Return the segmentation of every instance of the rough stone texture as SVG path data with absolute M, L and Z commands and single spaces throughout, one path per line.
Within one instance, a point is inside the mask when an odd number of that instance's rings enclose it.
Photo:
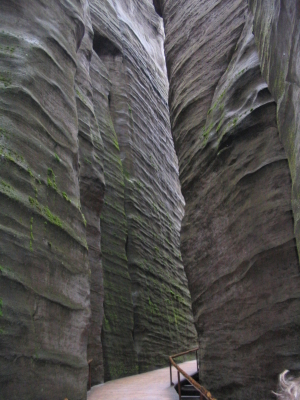
M 0 211 L 1 217 L 0 266 L 0 400 L 19 399 L 26 400 L 64 398 L 79 400 L 86 398 L 87 367 L 87 326 L 89 315 L 89 271 L 85 228 L 80 206 L 79 168 L 78 159 L 78 120 L 74 86 L 77 62 L 77 53 L 84 31 L 84 15 L 83 2 L 29 0 L 23 1 L 1 0 L 0 31 Z
M 299 222 L 300 218 L 299 198 L 300 194 L 300 150 L 300 66 L 300 3 L 296 0 L 277 0 L 273 1 L 267 0 L 262 1 L 250 0 L 249 5 L 254 17 L 254 32 L 259 54 L 261 60 L 262 72 L 275 99 L 277 104 L 277 117 L 279 132 L 287 154 L 292 180 L 292 201 L 295 225 L 295 233 L 299 254 L 300 244 L 300 226 Z
M 91 366 L 92 384 L 103 382 L 104 376 L 103 359 L 101 337 L 101 333 L 103 317 L 103 303 L 104 293 L 100 243 L 101 245 L 100 222 L 100 213 L 103 205 L 104 191 L 103 152 L 104 154 L 103 144 L 93 107 L 94 100 L 93 95 L 93 89 L 90 74 L 90 61 L 92 56 L 93 40 L 93 32 L 90 14 L 89 4 L 86 0 L 84 3 L 84 11 L 85 33 L 79 50 L 77 54 L 77 70 L 75 80 L 75 87 L 79 124 L 78 136 L 79 144 L 79 153 L 80 173 L 79 177 L 80 185 L 80 195 L 82 210 L 85 217 L 86 232 L 88 248 L 90 283 L 90 299 L 91 313 L 89 329 L 88 354 L 88 360 L 93 360 Z
M 93 84 L 97 89 L 97 116 L 105 148 L 105 177 L 107 186 L 106 199 L 101 219 L 105 299 L 104 304 L 105 317 L 103 335 L 105 379 L 120 377 L 137 371 L 141 372 L 166 364 L 169 353 L 194 346 L 194 329 L 190 309 L 190 300 L 179 250 L 179 236 L 181 220 L 183 215 L 183 202 L 180 192 L 177 162 L 171 135 L 167 102 L 168 89 L 163 52 L 163 37 L 162 22 L 155 12 L 152 1 L 106 1 L 92 0 L 91 11 L 94 30 Z
M 179 235 L 184 206 L 178 177 L 178 166 L 171 135 L 167 99 L 168 88 L 163 50 L 162 22 L 155 12 L 152 1 L 49 0 L 2 0 L 0 20 L 0 236 L 0 399 L 45 400 L 62 398 L 85 400 L 88 371 L 87 360 L 92 359 L 92 385 L 105 380 L 165 365 L 169 353 L 194 346 L 195 336 L 190 304 L 190 297 L 179 251 Z M 100 231 L 100 215 L 104 200 L 105 178 L 107 182 L 107 193 Z M 103 292 L 106 296 L 104 326 L 101 336 L 103 315 Z M 101 243 L 103 247 L 104 273 L 102 267 Z M 104 362 L 102 351 L 102 339 L 104 346 Z
M 164 18 L 166 37 L 165 46 L 170 87 L 170 103 L 172 130 L 179 159 L 180 176 L 186 208 L 182 231 L 182 254 L 191 292 L 193 309 L 199 338 L 200 354 L 200 378 L 218 399 L 252 399 L 271 398 L 270 390 L 276 388 L 276 376 L 284 369 L 299 370 L 299 265 L 293 229 L 293 218 L 291 208 L 291 180 L 285 153 L 278 134 L 276 120 L 276 105 L 260 72 L 259 60 L 252 33 L 252 21 L 245 1 L 226 1 L 162 0 L 159 5 Z
M 118 142 L 110 114 L 108 98 L 111 88 L 107 70 L 105 66 L 96 53 L 93 53 L 91 74 L 93 85 L 96 116 L 99 124 L 105 147 L 104 160 L 106 183 L 106 189 L 105 204 L 101 217 L 102 245 L 104 268 L 105 314 L 102 339 L 105 357 L 105 381 L 120 376 L 132 375 L 137 372 L 137 364 L 136 355 L 134 350 L 132 333 L 133 329 L 133 308 L 131 292 L 131 283 L 129 275 L 125 245 L 127 237 L 127 223 L 124 208 L 124 182 L 123 171 Z

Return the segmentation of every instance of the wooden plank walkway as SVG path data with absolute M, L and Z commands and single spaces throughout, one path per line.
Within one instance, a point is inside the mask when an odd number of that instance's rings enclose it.
M 174 388 L 175 387 L 170 387 L 170 377 L 169 368 L 165 368 L 157 370 L 108 382 L 104 384 L 95 386 L 88 392 L 88 400 L 178 400 L 178 395 Z M 190 375 L 193 375 L 197 370 L 196 361 L 191 361 L 180 364 L 181 368 Z M 172 366 L 173 382 L 177 384 L 177 370 Z

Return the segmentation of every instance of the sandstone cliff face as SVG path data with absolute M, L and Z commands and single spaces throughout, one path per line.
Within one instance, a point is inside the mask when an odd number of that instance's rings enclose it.
M 79 156 L 80 174 L 79 172 L 80 193 L 80 197 L 82 209 L 85 219 L 86 234 L 88 247 L 90 295 L 90 302 L 91 314 L 88 329 L 89 329 L 88 350 L 87 352 L 88 360 L 93 360 L 92 364 L 92 372 L 93 382 L 102 382 L 104 373 L 101 335 L 103 316 L 103 302 L 104 296 L 101 254 L 100 213 L 102 208 L 104 195 L 104 183 L 103 160 L 104 148 L 95 113 L 94 106 L 95 100 L 93 94 L 94 91 L 90 75 L 90 61 L 92 56 L 93 42 L 93 33 L 89 5 L 86 0 L 84 7 L 85 34 L 82 40 L 81 45 L 77 54 L 77 68 L 75 80 L 75 87 L 78 116 L 78 134 Z
M 77 400 L 85 400 L 88 370 L 86 361 L 92 359 L 92 383 L 126 375 L 164 365 L 168 354 L 194 345 L 195 335 L 190 306 L 190 297 L 179 251 L 179 236 L 183 205 L 178 176 L 178 167 L 171 135 L 167 99 L 168 88 L 163 53 L 163 26 L 150 0 L 134 1 L 63 0 L 46 2 L 42 0 L 16 1 L 2 0 L 0 20 L 0 198 L 0 399 L 24 400 L 66 398 Z M 103 205 L 103 213 L 100 226 L 100 215 Z M 104 202 L 105 180 L 107 188 Z
M 105 379 L 111 379 L 165 365 L 168 354 L 178 350 L 191 347 L 194 343 L 194 329 L 190 309 L 190 300 L 179 250 L 179 236 L 181 220 L 183 215 L 183 204 L 177 170 L 177 163 L 170 128 L 167 100 L 168 87 L 163 52 L 163 35 L 162 22 L 155 12 L 151 1 L 95 1 L 91 5 L 94 33 L 93 86 L 99 88 L 99 95 L 97 116 L 105 147 L 105 176 L 107 187 L 105 203 L 101 219 L 104 280 L 104 320 L 103 339 L 105 366 Z
M 55 1 L 5 1 L 1 1 L 0 72 L 1 183 L 0 188 L 1 203 L 0 280 L 1 305 L 0 360 L 0 399 L 46 399 L 61 398 L 84 399 L 86 394 L 87 360 L 87 326 L 89 318 L 89 269 L 85 223 L 80 207 L 80 192 L 85 189 L 79 184 L 78 141 L 78 111 L 76 102 L 74 83 L 81 80 L 77 71 L 77 51 L 84 33 L 85 11 L 81 2 Z M 86 129 L 89 136 L 92 123 Z
M 182 230 L 182 255 L 189 283 L 200 348 L 200 378 L 218 399 L 236 399 L 271 398 L 270 392 L 276 385 L 276 375 L 285 368 L 296 370 L 300 367 L 297 361 L 300 350 L 299 337 L 299 265 L 293 228 L 293 217 L 291 209 L 291 179 L 285 152 L 279 138 L 276 120 L 276 105 L 260 72 L 260 65 L 252 30 L 252 21 L 246 1 L 165 1 L 156 4 L 158 12 L 163 13 L 166 35 L 165 47 L 170 85 L 170 105 L 172 130 L 179 159 L 180 176 L 186 207 Z
M 299 251 L 300 245 L 299 208 L 299 191 L 300 179 L 299 175 L 300 171 L 299 165 L 300 127 L 300 105 L 299 101 L 300 93 L 300 72 L 299 68 L 300 58 L 300 44 L 299 40 L 300 30 L 300 5 L 297 0 L 285 1 L 267 1 L 259 2 L 254 0 L 250 0 L 249 5 L 254 17 L 254 30 L 255 38 L 261 61 L 262 72 L 268 84 L 269 88 L 277 103 L 277 117 L 279 133 L 287 154 L 292 180 L 292 201 L 295 225 L 295 234 Z
M 0 19 L 0 230 L 0 399 L 41 399 L 66 398 L 80 400 L 86 399 L 87 361 L 92 359 L 92 384 L 164 365 L 168 353 L 193 346 L 194 333 L 190 307 L 190 299 L 179 250 L 179 234 L 183 208 L 167 103 L 168 89 L 163 52 L 163 28 L 159 15 L 163 16 L 166 32 L 165 46 L 170 87 L 169 99 L 172 129 L 179 160 L 180 177 L 186 204 L 182 235 L 182 250 L 191 293 L 200 346 L 201 379 L 219 399 L 269 398 L 278 373 L 285 368 L 299 370 L 299 267 L 295 239 L 299 242 L 298 204 L 299 180 L 299 6 L 297 1 L 249 1 L 251 15 L 246 0 L 124 0 L 28 1 L 2 0 Z

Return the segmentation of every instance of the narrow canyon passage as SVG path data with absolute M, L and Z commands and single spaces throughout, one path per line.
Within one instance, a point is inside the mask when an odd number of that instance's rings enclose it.
M 167 365 L 169 355 L 199 346 L 200 381 L 219 400 L 271 399 L 279 373 L 286 369 L 299 376 L 300 333 L 299 228 L 299 160 L 300 16 L 298 0 L 47 0 L 0 0 L 0 400 L 86 400 L 89 377 L 93 388 L 88 399 L 93 400 L 97 389 L 105 390 L 115 384 L 143 379 L 143 373 L 148 372 L 162 385 L 161 390 L 174 397 L 157 370 Z M 149 386 L 137 396 L 154 398 Z

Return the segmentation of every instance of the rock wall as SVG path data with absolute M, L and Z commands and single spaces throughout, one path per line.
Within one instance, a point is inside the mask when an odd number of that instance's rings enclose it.
M 300 74 L 299 66 L 300 60 L 300 44 L 299 40 L 300 28 L 300 5 L 297 0 L 271 1 L 265 0 L 261 2 L 250 0 L 249 5 L 250 9 L 254 16 L 254 29 L 255 39 L 261 61 L 262 72 L 268 84 L 268 86 L 277 103 L 277 117 L 279 133 L 287 154 L 292 180 L 292 202 L 295 225 L 295 233 L 299 254 L 300 242 L 299 210 L 300 172 L 299 164 L 300 128 L 300 111 L 299 107 L 300 89 L 299 90 Z
M 103 205 L 104 191 L 104 175 L 103 166 L 104 148 L 94 108 L 97 100 L 94 96 L 94 91 L 90 71 L 90 64 L 93 48 L 93 32 L 89 4 L 86 0 L 84 6 L 85 33 L 77 54 L 77 69 L 75 79 L 75 87 L 78 117 L 78 130 L 79 162 L 80 168 L 79 173 L 80 197 L 86 233 L 88 248 L 90 295 L 90 302 L 91 314 L 89 324 L 89 333 L 87 355 L 88 361 L 93 360 L 91 364 L 92 370 L 92 383 L 103 382 L 104 372 L 101 334 L 103 317 L 103 304 L 104 294 L 101 249 L 100 214 Z
M 163 33 L 162 22 L 155 12 L 151 1 L 94 1 L 90 2 L 94 29 L 93 86 L 99 88 L 98 112 L 96 112 L 105 148 L 105 176 L 107 187 L 105 203 L 101 219 L 104 279 L 104 310 L 105 314 L 103 336 L 105 367 L 105 379 L 110 379 L 166 365 L 167 355 L 179 350 L 193 347 L 195 334 L 190 308 L 190 298 L 179 250 L 181 221 L 183 214 L 183 202 L 180 190 L 177 161 L 171 134 L 167 101 L 168 89 L 163 48 Z
M 276 376 L 284 369 L 298 370 L 300 349 L 299 336 L 299 268 L 293 223 L 291 199 L 291 178 L 286 155 L 279 137 L 276 119 L 276 104 L 260 71 L 260 63 L 252 31 L 252 19 L 245 1 L 201 1 L 187 0 L 178 1 L 162 0 L 155 3 L 157 12 L 163 14 L 166 36 L 165 48 L 170 86 L 169 97 L 172 131 L 179 160 L 180 177 L 186 208 L 182 231 L 182 253 L 192 298 L 192 304 L 200 346 L 200 378 L 217 399 L 238 399 L 271 398 L 271 390 L 276 387 Z M 261 46 L 261 54 L 271 54 L 275 39 L 269 49 L 265 41 Z M 269 14 L 257 7 L 255 16 L 263 15 L 262 22 Z
M 105 293 L 104 326 L 102 336 L 105 358 L 105 381 L 120 376 L 137 374 L 137 362 L 133 344 L 133 309 L 130 278 L 126 253 L 127 223 L 125 212 L 124 180 L 122 164 L 118 142 L 109 108 L 109 95 L 111 91 L 111 84 L 108 72 L 103 62 L 96 53 L 93 53 L 91 74 L 93 82 L 96 115 L 101 130 L 105 148 L 104 157 L 104 162 L 106 182 L 106 192 L 104 209 L 101 216 L 102 246 L 104 269 L 104 289 Z
M 0 322 L 0 399 L 42 399 L 65 398 L 83 400 L 86 396 L 88 323 L 90 315 L 89 306 L 89 263 L 87 238 L 91 243 L 85 227 L 86 222 L 81 209 L 81 195 L 88 218 L 99 213 L 99 205 L 90 207 L 86 194 L 88 182 L 83 183 L 84 172 L 79 166 L 79 151 L 78 130 L 82 141 L 85 135 L 88 143 L 93 132 L 99 136 L 92 114 L 79 105 L 76 100 L 75 81 L 78 89 L 84 90 L 84 75 L 88 73 L 83 54 L 77 52 L 84 34 L 87 17 L 86 2 L 50 1 L 1 1 L 0 65 L 0 150 L 1 154 L 0 169 L 1 173 L 0 194 L 1 207 L 0 276 L 1 317 Z M 95 172 L 93 182 L 101 186 L 96 202 L 101 203 L 103 180 L 100 172 Z M 86 151 L 82 146 L 81 155 Z
M 64 398 L 75 400 L 85 400 L 88 372 L 87 360 L 92 360 L 92 383 L 140 372 L 164 365 L 170 353 L 195 346 L 195 334 L 188 290 L 179 249 L 179 233 L 184 210 L 178 175 L 178 166 L 171 134 L 167 101 L 168 89 L 163 51 L 163 35 L 162 22 L 155 12 L 151 1 L 78 0 L 74 1 L 2 0 L 0 20 L 0 231 L 0 399 L 24 400 Z M 104 202 L 105 180 L 107 189 Z

